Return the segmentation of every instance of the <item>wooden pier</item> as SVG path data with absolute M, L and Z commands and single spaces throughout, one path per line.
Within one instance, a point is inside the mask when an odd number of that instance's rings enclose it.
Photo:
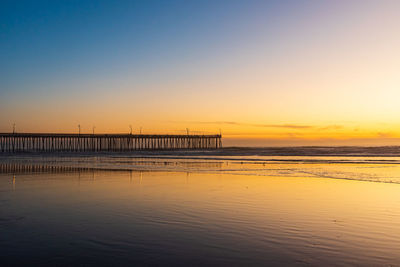
M 222 139 L 221 135 L 154 135 L 112 134 L 56 134 L 34 133 L 0 133 L 0 152 L 6 152 L 10 153 L 19 152 L 123 152 L 149 150 L 193 150 L 218 149 L 222 147 Z

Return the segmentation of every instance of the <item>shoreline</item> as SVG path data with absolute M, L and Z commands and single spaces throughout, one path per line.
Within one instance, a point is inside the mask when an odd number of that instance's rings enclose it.
M 400 157 L 400 146 L 379 146 L 375 147 L 355 146 L 297 146 L 295 147 L 225 147 L 218 149 L 196 150 L 149 150 L 122 152 L 38 152 L 0 152 L 0 157 L 17 155 L 46 156 L 132 156 L 175 156 L 179 157 L 188 156 L 234 156 L 238 157 L 243 156 L 301 156 L 320 157 L 324 156 L 337 157 Z

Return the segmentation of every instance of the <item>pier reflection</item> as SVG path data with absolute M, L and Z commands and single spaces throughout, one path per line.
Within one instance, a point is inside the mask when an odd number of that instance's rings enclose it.
M 27 173 L 56 173 L 79 172 L 88 172 L 96 170 L 109 171 L 186 171 L 193 171 L 201 169 L 214 170 L 221 170 L 225 162 L 221 161 L 206 162 L 208 161 L 175 161 L 167 159 L 123 159 L 123 160 L 112 158 L 89 158 L 91 159 L 67 158 L 56 159 L 48 158 L 41 158 L 28 160 L 22 159 L 17 159 L 3 160 L 0 164 L 0 173 L 10 173 L 14 174 Z
M 54 166 L 43 164 L 33 164 L 11 163 L 0 163 L 0 173 L 9 174 L 7 173 L 18 174 L 41 173 L 55 173 L 78 172 L 89 172 L 94 170 L 91 168 L 76 167 L 64 166 Z

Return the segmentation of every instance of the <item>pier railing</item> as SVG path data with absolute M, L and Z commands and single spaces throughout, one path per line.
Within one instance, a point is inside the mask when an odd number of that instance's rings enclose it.
M 0 133 L 0 152 L 95 152 L 99 151 L 110 152 L 121 152 L 147 150 L 155 150 L 212 149 L 218 149 L 222 147 L 222 139 L 221 135 L 153 135 L 113 134 L 64 134 L 24 133 Z

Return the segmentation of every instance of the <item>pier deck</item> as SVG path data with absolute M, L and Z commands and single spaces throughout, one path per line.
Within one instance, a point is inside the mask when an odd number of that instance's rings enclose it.
M 137 135 L 133 134 L 72 134 L 50 133 L 0 133 L 0 152 L 94 152 L 119 152 L 149 150 L 167 150 L 200 149 L 218 149 L 222 147 L 222 139 L 221 135 L 149 135 L 141 134 Z

